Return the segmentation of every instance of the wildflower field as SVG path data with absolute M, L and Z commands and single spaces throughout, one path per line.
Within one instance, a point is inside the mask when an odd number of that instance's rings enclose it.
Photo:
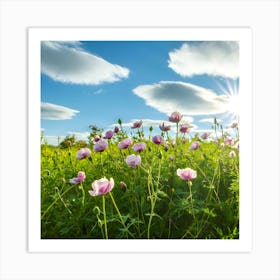
M 167 121 L 160 125 L 161 135 L 153 135 L 153 127 L 150 127 L 150 134 L 145 136 L 141 121 L 135 122 L 129 131 L 123 131 L 121 119 L 115 129 L 103 133 L 96 128 L 93 129 L 88 143 L 75 142 L 72 138 L 65 139 L 59 146 L 52 146 L 45 143 L 41 143 L 41 238 L 70 239 L 82 238 L 93 239 L 239 239 L 239 145 L 237 124 L 232 124 L 233 137 L 226 133 L 217 134 L 221 126 L 214 120 L 213 131 L 190 137 L 189 132 L 191 128 L 188 124 L 180 123 L 181 114 L 175 111 L 168 119 L 176 125 L 176 133 L 173 138 L 169 134 L 170 126 Z

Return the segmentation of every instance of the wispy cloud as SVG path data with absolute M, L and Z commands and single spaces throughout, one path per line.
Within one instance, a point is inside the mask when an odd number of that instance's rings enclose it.
M 95 91 L 94 90 L 93 94 L 100 94 L 104 91 L 101 89 L 99 89 Z
M 199 122 L 208 123 L 209 123 L 213 124 L 214 122 L 214 118 L 203 118 L 205 119 L 200 119 Z M 222 122 L 222 120 L 217 118 L 216 119 L 218 123 Z
M 142 121 L 142 126 L 147 127 L 153 126 L 154 127 L 159 127 L 164 121 L 165 125 L 170 125 L 175 127 L 177 125 L 174 123 L 170 122 L 167 120 L 161 119 L 163 120 L 147 119 L 141 119 Z M 193 118 L 188 116 L 184 116 L 181 121 L 181 123 L 189 123 L 193 122 Z M 139 119 L 133 119 L 129 122 L 123 123 L 122 126 L 125 127 L 132 127 L 132 126 L 135 121 L 139 121 Z M 117 124 L 113 124 L 112 127 L 117 126 L 119 125 Z
M 63 120 L 72 119 L 72 117 L 76 115 L 79 111 L 66 107 L 50 103 L 41 102 L 41 117 L 42 119 L 53 120 Z
M 205 41 L 207 42 L 192 43 L 194 44 L 186 43 L 183 44 L 180 49 L 175 49 L 169 53 L 169 67 L 182 76 L 186 77 L 190 77 L 194 75 L 199 75 L 203 74 L 233 78 L 238 78 L 239 74 L 239 46 L 238 42 L 234 41 Z
M 102 58 L 92 54 L 82 49 L 80 44 L 72 42 L 62 42 L 44 41 L 41 45 L 41 72 L 56 81 L 68 83 L 79 84 L 96 85 L 107 82 L 114 82 L 123 78 L 127 78 L 129 74 L 129 70 L 126 68 L 116 64 L 111 63 Z
M 185 115 L 200 115 L 215 114 L 224 112 L 227 110 L 229 101 L 227 96 L 223 95 L 218 95 L 211 90 L 188 83 L 169 81 L 163 81 L 159 83 L 148 85 L 141 85 L 135 88 L 133 91 L 136 95 L 144 99 L 147 105 L 151 106 L 159 111 L 170 115 L 175 109 Z
M 70 131 L 69 130 L 68 135 L 74 135 L 77 141 L 78 140 L 85 140 L 85 141 L 89 139 L 87 138 L 91 135 L 90 134 L 89 132 L 80 132 Z
M 87 141 L 90 134 L 89 132 L 75 132 L 70 131 L 66 134 L 68 135 L 53 136 L 55 135 L 44 135 L 43 141 L 41 142 L 47 142 L 48 144 L 57 146 L 58 144 L 64 140 L 66 136 L 75 136 L 76 141 L 82 140 Z

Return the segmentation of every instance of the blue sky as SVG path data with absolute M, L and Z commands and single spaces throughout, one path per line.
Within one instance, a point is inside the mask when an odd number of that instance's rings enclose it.
M 183 122 L 187 122 L 193 125 L 192 133 L 210 130 L 212 118 L 217 117 L 226 129 L 237 118 L 238 108 L 239 62 L 239 43 L 234 41 L 122 41 L 82 41 L 64 42 L 42 41 L 41 46 L 41 128 L 48 142 L 52 144 L 57 143 L 57 137 L 63 138 L 67 135 L 75 134 L 77 138 L 85 139 L 90 132 L 89 125 L 96 125 L 106 131 L 114 126 L 121 117 L 125 129 L 129 132 L 132 122 L 141 119 L 147 128 L 152 124 L 156 129 L 161 122 L 167 122 L 169 115 L 174 111 L 180 111 L 184 116 Z M 158 128 L 153 132 L 158 134 Z

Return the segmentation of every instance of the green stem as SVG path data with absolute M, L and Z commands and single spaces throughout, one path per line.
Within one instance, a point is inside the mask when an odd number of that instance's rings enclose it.
M 106 218 L 106 214 L 105 201 L 105 197 L 106 196 L 102 195 L 103 207 L 103 212 L 104 222 L 105 234 L 105 238 L 108 239 L 107 223 Z
M 193 205 L 193 201 L 191 188 L 191 184 L 192 184 L 190 180 L 188 180 L 188 184 L 190 195 L 191 202 L 192 212 L 193 218 L 195 219 L 194 209 Z
M 68 192 L 75 187 L 77 186 L 75 185 L 74 185 L 70 187 L 66 190 L 60 195 L 59 195 L 57 199 L 54 200 L 52 204 L 48 207 L 41 217 L 42 220 L 48 212 L 56 202 L 60 199 Z
M 80 190 L 81 188 L 82 194 L 82 206 L 84 206 L 85 198 L 85 193 L 82 183 L 81 183 L 79 187 Z
M 148 190 L 150 198 L 151 204 L 151 211 L 148 224 L 147 233 L 147 238 L 150 239 L 150 230 L 152 219 L 154 212 L 155 205 L 156 201 L 156 198 L 154 196 L 154 190 L 151 180 L 151 175 L 149 171 L 148 176 Z M 151 188 L 152 186 L 152 190 Z
M 198 221 L 196 219 L 194 211 L 193 202 L 192 193 L 191 189 L 192 183 L 189 179 L 188 182 L 188 183 L 190 195 L 191 201 L 192 213 L 194 220 L 194 221 L 196 224 L 196 237 L 198 234 Z
M 177 121 L 176 126 L 176 146 L 178 144 L 178 140 L 179 128 L 179 124 Z
M 117 212 L 121 222 L 124 227 L 125 227 L 125 223 L 124 222 L 121 214 L 117 205 L 111 192 L 109 192 L 109 194 L 113 203 L 114 206 Z

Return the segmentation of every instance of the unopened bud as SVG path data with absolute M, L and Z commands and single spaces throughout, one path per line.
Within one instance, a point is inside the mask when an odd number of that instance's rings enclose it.
M 120 187 L 124 192 L 125 190 L 126 192 L 127 186 L 122 180 L 120 183 Z

